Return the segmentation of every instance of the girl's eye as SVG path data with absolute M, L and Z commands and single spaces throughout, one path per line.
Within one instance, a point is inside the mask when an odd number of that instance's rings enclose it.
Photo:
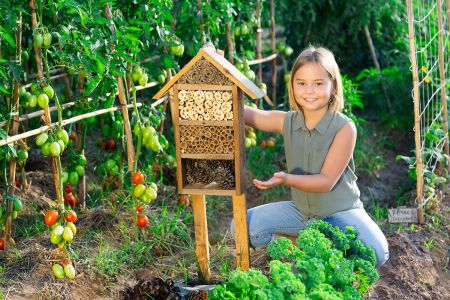
M 315 83 L 316 86 L 321 86 L 323 84 L 320 82 Z

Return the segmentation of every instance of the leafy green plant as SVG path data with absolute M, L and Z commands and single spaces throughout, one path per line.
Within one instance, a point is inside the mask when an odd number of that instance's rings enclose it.
M 364 299 L 361 294 L 365 292 L 379 277 L 375 268 L 376 260 L 374 250 L 365 246 L 357 238 L 357 231 L 352 227 L 348 227 L 343 231 L 323 221 L 319 221 L 310 224 L 299 233 L 296 246 L 291 240 L 282 237 L 269 244 L 266 252 L 273 260 L 269 263 L 270 273 L 268 277 L 259 270 L 251 269 L 247 271 L 238 270 L 231 272 L 226 282 L 219 285 L 209 294 L 210 299 Z

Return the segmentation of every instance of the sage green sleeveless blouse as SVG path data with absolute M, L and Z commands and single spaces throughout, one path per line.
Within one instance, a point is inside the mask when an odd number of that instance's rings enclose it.
M 319 174 L 325 160 L 326 156 L 336 134 L 346 123 L 351 122 L 349 118 L 339 112 L 328 111 L 313 130 L 308 130 L 305 123 L 303 113 L 295 111 L 288 111 L 284 120 L 283 133 L 288 173 L 298 175 Z M 304 215 L 308 219 L 317 218 L 321 219 L 337 212 L 362 207 L 363 205 L 359 198 L 360 192 L 356 183 L 357 178 L 355 172 L 354 162 L 352 157 L 348 165 L 336 184 L 330 192 L 305 192 L 295 188 L 291 188 L 292 194 L 292 199 L 298 208 Z

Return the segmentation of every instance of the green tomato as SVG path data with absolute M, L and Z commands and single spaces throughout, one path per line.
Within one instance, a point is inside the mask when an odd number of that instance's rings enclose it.
M 133 190 L 133 195 L 138 198 L 142 196 L 144 193 L 146 189 L 145 185 L 141 184 L 139 184 L 135 186 Z
M 133 130 L 134 134 L 139 137 L 141 134 L 142 133 L 141 126 L 139 123 L 136 123 Z
M 142 195 L 141 194 L 140 200 L 141 200 L 143 204 L 149 204 L 151 201 L 149 197 L 147 197 L 145 193 Z
M 116 165 L 114 165 L 114 167 L 108 171 L 109 175 L 115 176 L 116 175 L 119 173 L 119 167 Z
M 51 154 L 50 145 L 51 147 L 51 142 L 46 142 L 48 143 L 43 144 L 40 149 L 41 149 L 41 151 L 42 155 L 47 156 L 49 156 Z
M 256 76 L 253 70 L 249 69 L 245 71 L 244 75 L 249 79 L 253 81 L 254 79 L 255 81 Z
M 62 235 L 57 235 L 52 232 L 50 234 L 50 239 L 51 243 L 56 245 L 60 243 L 63 239 Z M 61 225 L 60 227 L 62 227 Z
M 30 90 L 32 94 L 36 95 L 36 96 L 40 94 L 40 87 L 38 83 L 34 82 L 31 85 L 31 86 Z
M 24 207 L 22 202 L 17 198 L 13 198 L 13 210 L 18 212 L 23 210 Z
M 61 153 L 61 147 L 59 143 L 57 142 L 52 142 L 50 145 L 50 149 L 51 155 L 57 157 L 55 156 L 59 156 Z
M 70 242 L 73 240 L 74 235 L 72 230 L 71 230 L 67 225 L 64 229 L 62 236 L 65 241 Z
M 43 45 L 46 47 L 50 46 L 52 41 L 52 35 L 48 32 L 43 35 Z
M 247 35 L 249 33 L 249 29 L 246 23 L 243 23 L 240 29 L 241 29 L 241 35 Z
M 23 50 L 21 54 L 22 60 L 24 61 L 28 61 L 29 57 L 29 54 L 27 50 Z
M 161 74 L 157 75 L 157 80 L 160 84 L 164 84 L 166 80 L 166 78 L 165 74 L 159 73 Z
M 149 185 L 151 188 L 157 192 L 158 192 L 158 186 L 155 184 L 157 183 L 151 182 Z
M 75 171 L 79 176 L 83 176 L 85 174 L 84 167 L 80 165 L 78 165 L 75 167 Z
M 245 140 L 245 146 L 246 148 L 250 148 L 252 144 L 251 139 L 248 137 L 246 137 Z
M 22 98 L 24 97 L 27 92 L 24 86 L 21 86 L 19 89 L 18 94 L 19 92 L 19 97 Z
M 67 172 L 63 171 L 62 174 L 62 182 L 65 183 L 67 182 L 69 178 L 69 174 Z
M 153 188 L 149 187 L 145 189 L 145 193 L 146 197 L 147 197 L 152 201 L 156 199 L 157 197 L 157 193 Z
M 21 148 L 18 152 L 17 150 L 17 162 L 20 163 L 24 161 L 28 158 L 28 152 L 22 149 Z
M 60 153 L 62 154 L 65 149 L 65 145 L 63 141 L 61 140 L 57 140 L 57 142 L 60 146 Z
M 70 264 L 66 264 L 64 268 L 64 273 L 66 277 L 70 279 L 74 279 L 76 274 L 75 268 Z
M 13 211 L 12 214 L 12 216 L 13 220 L 17 219 L 18 215 L 18 212 L 17 211 Z
M 173 55 L 178 56 L 182 56 L 184 53 L 184 46 L 183 44 L 179 44 L 179 45 L 172 46 L 170 47 L 170 51 Z
M 70 172 L 69 171 L 69 176 L 68 180 L 69 182 L 72 186 L 76 186 L 78 183 L 79 178 L 78 174 L 74 171 Z
M 132 76 L 133 82 L 136 82 L 140 79 L 141 75 L 142 74 L 136 73 L 132 73 Z
M 28 102 L 30 107 L 34 108 L 35 106 L 36 108 L 37 102 L 37 96 L 33 94 L 31 94 L 29 98 L 29 101 Z
M 141 75 L 139 79 L 139 83 L 141 86 L 145 86 L 147 84 L 148 80 L 148 75 L 144 73 L 144 74 Z
M 115 165 L 116 167 L 116 161 L 112 159 L 108 159 L 105 164 L 105 167 L 107 171 L 110 171 Z
M 62 129 L 60 129 L 56 132 L 56 135 L 60 141 L 61 139 L 66 147 L 67 146 L 69 141 L 69 136 L 66 130 Z
M 154 140 L 154 134 L 156 131 L 152 126 L 148 125 L 148 127 L 147 125 L 143 131 L 143 138 L 144 140 L 148 140 L 153 138 Z
M 33 42 L 34 46 L 40 48 L 42 46 L 43 42 L 43 38 L 42 34 L 38 33 L 35 33 L 33 37 Z
M 48 99 L 52 99 L 53 98 L 55 93 L 53 88 L 49 85 L 45 85 L 47 86 L 43 87 L 43 92 L 50 98 Z
M 48 107 L 49 102 L 49 98 L 48 98 L 47 94 L 39 94 L 39 97 L 38 95 L 37 100 L 39 107 L 44 108 Z
M 59 264 L 54 264 L 52 267 L 52 271 L 56 278 L 60 279 L 64 278 L 64 274 L 65 274 L 63 267 Z
M 51 233 L 55 235 L 60 236 L 62 235 L 64 231 L 64 227 L 60 225 L 52 229 Z
M 235 26 L 233 33 L 234 33 L 234 37 L 235 35 L 236 37 L 241 35 L 241 28 L 238 24 L 237 26 Z
M 78 160 L 78 164 L 84 167 L 87 163 L 87 158 L 83 155 L 79 155 Z
M 287 56 L 291 56 L 293 54 L 294 50 L 291 48 L 293 47 L 287 46 L 286 47 L 284 50 L 284 55 Z

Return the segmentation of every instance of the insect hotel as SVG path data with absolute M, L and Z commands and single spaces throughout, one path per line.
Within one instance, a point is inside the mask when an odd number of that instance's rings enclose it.
M 193 204 L 196 247 L 196 252 L 200 268 L 200 274 L 206 282 L 210 279 L 208 238 L 205 195 L 225 195 L 232 196 L 235 227 L 236 255 L 236 263 L 239 268 L 247 270 L 250 266 L 245 191 L 245 167 L 244 93 L 255 100 L 264 96 L 263 92 L 221 55 L 217 54 L 211 46 L 200 50 L 196 56 L 153 97 L 158 99 L 168 92 L 170 103 L 176 144 L 177 170 L 177 181 L 179 194 L 193 194 Z

